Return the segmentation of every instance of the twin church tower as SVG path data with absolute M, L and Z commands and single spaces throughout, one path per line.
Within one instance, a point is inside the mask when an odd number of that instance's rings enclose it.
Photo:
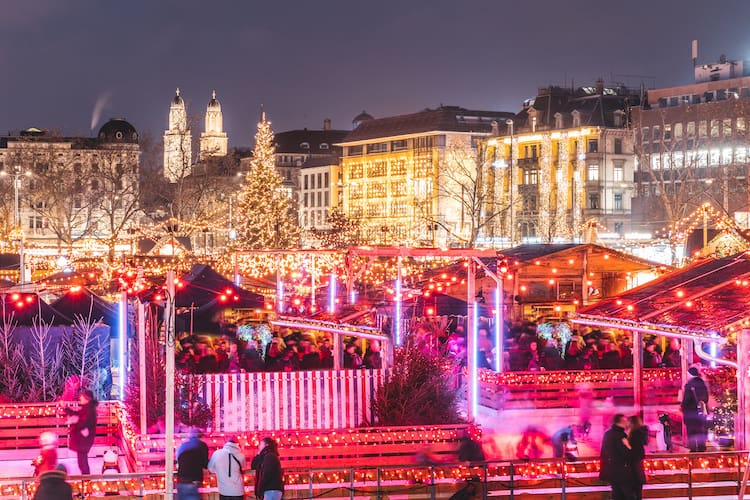
M 171 102 L 169 114 L 169 127 L 164 134 L 164 147 L 163 172 L 165 177 L 171 182 L 176 182 L 190 174 L 193 164 L 191 123 L 188 118 L 185 103 L 178 88 Z M 223 129 L 223 117 L 220 103 L 216 97 L 216 92 L 212 91 L 212 99 L 208 102 L 205 118 L 204 132 L 200 134 L 199 149 L 199 161 L 212 156 L 226 156 L 228 149 L 228 138 Z

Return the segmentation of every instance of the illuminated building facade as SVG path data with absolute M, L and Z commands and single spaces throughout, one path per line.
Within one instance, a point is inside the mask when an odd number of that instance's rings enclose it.
M 0 136 L 0 186 L 4 202 L 0 208 L 0 217 L 3 221 L 2 232 L 7 235 L 14 226 L 20 226 L 27 245 L 67 250 L 72 249 L 103 247 L 119 238 L 126 239 L 128 226 L 138 210 L 138 191 L 140 156 L 139 137 L 135 128 L 124 119 L 111 119 L 100 128 L 96 137 L 65 137 L 33 127 L 14 135 Z
M 642 105 L 632 110 L 632 124 L 635 135 L 635 149 L 639 167 L 635 175 L 637 194 L 633 201 L 633 223 L 636 230 L 666 237 L 674 237 L 681 220 L 706 203 L 748 227 L 748 117 L 750 113 L 750 73 L 748 65 L 742 61 L 728 61 L 723 58 L 717 63 L 695 66 L 695 84 L 649 90 Z
M 467 208 L 471 193 L 468 183 L 461 184 L 463 174 L 476 170 L 480 142 L 491 134 L 493 123 L 507 119 L 512 113 L 485 111 L 474 111 L 452 106 L 444 106 L 412 114 L 376 119 L 361 115 L 355 118 L 356 128 L 339 144 L 343 147 L 342 170 L 342 207 L 346 216 L 359 222 L 363 240 L 373 244 L 393 244 L 426 246 L 467 245 L 470 239 L 472 214 Z
M 637 100 L 637 95 L 625 88 L 606 88 L 601 80 L 593 87 L 583 87 L 575 90 L 557 87 L 540 89 L 538 97 L 525 102 L 523 110 L 510 120 L 502 122 L 502 132 L 486 142 L 487 190 L 492 193 L 482 213 L 493 216 L 493 222 L 487 225 L 486 243 L 496 246 L 513 246 L 519 243 L 578 241 L 591 241 L 596 231 L 623 234 L 629 230 L 631 199 L 634 193 L 633 173 L 634 169 L 632 135 L 628 129 L 627 105 Z

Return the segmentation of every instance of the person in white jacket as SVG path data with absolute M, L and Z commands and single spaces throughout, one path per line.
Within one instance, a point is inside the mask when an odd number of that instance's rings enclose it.
M 243 471 L 246 466 L 246 460 L 237 442 L 236 438 L 232 437 L 225 444 L 222 448 L 216 450 L 213 454 L 208 465 L 208 470 L 216 475 L 219 493 L 221 500 L 240 500 L 244 499 L 244 492 Z

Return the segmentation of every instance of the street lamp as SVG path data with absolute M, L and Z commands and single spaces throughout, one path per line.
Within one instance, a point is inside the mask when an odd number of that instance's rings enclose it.
M 21 225 L 20 202 L 19 194 L 21 186 L 21 180 L 22 176 L 30 177 L 31 172 L 22 170 L 20 165 L 15 165 L 11 174 L 5 171 L 0 172 L 1 176 L 13 175 L 14 199 L 14 226 L 13 230 L 14 234 L 14 240 L 19 242 L 19 283 L 22 284 L 25 282 L 24 256 L 24 234 Z
M 515 210 L 513 193 L 515 184 L 515 175 L 513 162 L 514 162 L 513 156 L 514 138 L 514 121 L 509 118 L 506 120 L 506 124 L 510 137 L 510 143 L 509 166 L 508 164 L 509 172 L 509 238 L 510 247 L 512 248 L 515 244 L 514 233 L 514 214 Z

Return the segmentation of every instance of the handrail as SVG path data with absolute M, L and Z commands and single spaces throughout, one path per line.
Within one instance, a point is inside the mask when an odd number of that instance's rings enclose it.
M 487 493 L 501 490 L 513 496 L 518 493 L 533 494 L 536 480 L 545 478 L 559 480 L 559 492 L 581 486 L 581 478 L 588 477 L 596 483 L 589 487 L 607 489 L 606 484 L 598 482 L 598 457 L 587 457 L 572 462 L 559 459 L 515 460 L 491 461 L 472 464 L 463 463 L 401 464 L 328 468 L 289 468 L 286 472 L 286 489 L 304 491 L 308 496 L 315 487 L 327 489 L 338 488 L 367 491 L 377 488 L 378 493 L 387 487 L 394 487 L 405 493 L 418 489 L 423 496 L 426 487 L 431 498 L 435 498 L 436 488 L 454 485 L 458 482 L 474 478 L 484 485 Z M 716 478 L 700 477 L 701 470 L 722 469 L 732 473 L 733 479 L 723 481 L 728 485 L 736 485 L 737 491 L 741 487 L 742 475 L 737 471 L 747 457 L 747 451 L 730 452 L 646 455 L 646 468 L 659 465 L 662 469 L 650 472 L 689 476 L 675 480 L 675 489 L 686 482 L 694 489 L 703 482 L 712 484 Z M 68 481 L 78 491 L 94 492 L 99 496 L 108 487 L 125 485 L 125 491 L 163 491 L 164 471 L 149 473 L 115 474 L 99 476 L 69 476 Z M 37 479 L 30 477 L 0 478 L 0 495 L 27 498 L 29 487 Z M 202 492 L 216 492 L 215 479 L 209 475 L 202 485 Z M 246 490 L 251 490 L 252 478 L 252 472 L 245 477 Z M 659 481 L 660 487 L 670 483 Z M 523 481 L 528 481 L 524 488 Z

